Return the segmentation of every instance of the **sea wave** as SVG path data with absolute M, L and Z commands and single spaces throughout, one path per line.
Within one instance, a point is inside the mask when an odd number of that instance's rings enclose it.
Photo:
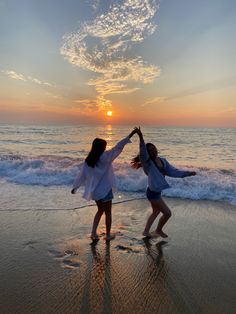
M 76 175 L 80 170 L 82 163 L 82 159 L 68 157 L 54 156 L 48 156 L 28 157 L 20 155 L 0 155 L 0 177 L 9 182 L 22 185 L 57 186 L 63 186 L 61 185 L 71 186 Z M 236 206 L 236 174 L 234 170 L 226 169 L 217 169 L 202 167 L 188 167 L 184 167 L 184 169 L 197 171 L 197 175 L 193 177 L 187 177 L 182 179 L 174 178 L 166 178 L 172 188 L 163 191 L 163 195 L 172 197 L 187 198 L 195 200 L 206 200 L 225 201 Z M 121 192 L 128 192 L 130 195 L 145 192 L 147 184 L 147 178 L 142 169 L 136 170 L 132 169 L 128 163 L 124 163 L 114 162 L 114 169 L 116 174 L 118 190 Z

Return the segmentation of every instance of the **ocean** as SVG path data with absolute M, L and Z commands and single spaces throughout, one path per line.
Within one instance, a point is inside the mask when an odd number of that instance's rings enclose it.
M 108 149 L 112 147 L 121 139 L 129 134 L 133 127 L 116 125 L 43 126 L 33 125 L 14 125 L 0 124 L 0 181 L 1 201 L 0 210 L 6 211 L 29 210 L 53 210 L 81 208 L 88 204 L 82 197 L 83 188 L 75 196 L 70 193 L 74 179 L 90 149 L 92 141 L 96 137 L 104 138 L 108 143 Z M 236 175 L 235 158 L 236 154 L 235 135 L 235 128 L 203 128 L 142 126 L 145 141 L 154 143 L 157 147 L 160 155 L 166 158 L 173 165 L 178 168 L 196 171 L 197 175 L 193 177 L 188 177 L 183 179 L 167 178 L 171 188 L 164 191 L 162 196 L 195 200 L 206 200 L 223 201 L 236 206 Z M 147 178 L 141 169 L 135 170 L 130 167 L 130 160 L 138 153 L 139 143 L 137 135 L 132 138 L 132 144 L 127 144 L 121 154 L 113 163 L 116 176 L 118 189 L 115 193 L 114 203 L 123 202 L 134 199 L 145 198 L 145 192 L 147 184 Z

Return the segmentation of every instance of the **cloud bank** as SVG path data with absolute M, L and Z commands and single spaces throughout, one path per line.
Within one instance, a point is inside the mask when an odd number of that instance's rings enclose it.
M 156 27 L 152 22 L 152 20 L 157 11 L 158 7 L 155 0 L 127 0 L 125 1 L 115 1 L 110 6 L 107 12 L 98 16 L 91 22 L 82 24 L 78 31 L 68 34 L 63 37 L 63 44 L 60 51 L 67 61 L 80 68 L 94 72 L 94 77 L 86 83 L 95 87 L 98 95 L 95 108 L 99 110 L 110 107 L 112 105 L 107 96 L 115 93 L 126 94 L 137 91 L 140 87 L 133 87 L 134 82 L 144 84 L 151 83 L 161 73 L 157 66 L 148 64 L 139 56 L 133 56 L 131 51 L 133 46 L 143 42 L 146 37 L 150 35 L 155 31 Z M 88 105 L 88 98 L 84 102 Z M 90 102 L 94 104 L 94 99 Z

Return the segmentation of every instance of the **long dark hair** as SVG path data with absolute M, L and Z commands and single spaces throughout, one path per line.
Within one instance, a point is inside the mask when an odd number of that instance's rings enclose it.
M 85 160 L 88 166 L 94 168 L 97 164 L 100 158 L 100 157 L 105 150 L 106 148 L 107 142 L 104 140 L 99 138 L 95 138 L 93 141 L 91 150 Z
M 140 159 L 140 155 L 138 153 L 138 155 L 133 158 L 132 157 L 131 163 L 131 167 L 135 169 L 138 169 L 142 167 L 142 164 Z M 154 144 L 150 143 L 146 143 L 146 148 L 150 159 L 151 157 L 149 153 L 149 148 L 150 146 L 154 146 Z

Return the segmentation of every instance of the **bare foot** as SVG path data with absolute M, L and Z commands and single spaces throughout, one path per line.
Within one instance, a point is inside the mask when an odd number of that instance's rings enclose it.
M 156 238 L 160 237 L 160 234 L 159 233 L 155 233 L 157 232 L 155 231 L 151 232 L 150 234 L 152 238 Z
M 151 234 L 147 232 L 143 232 L 142 235 L 146 238 L 151 238 L 153 236 Z
M 161 230 L 156 230 L 155 233 L 156 234 L 162 237 L 162 238 L 166 238 L 169 236 Z
M 108 235 L 104 238 L 106 241 L 110 241 L 114 239 L 115 239 L 115 235 L 113 234 L 109 234 L 111 235 Z

